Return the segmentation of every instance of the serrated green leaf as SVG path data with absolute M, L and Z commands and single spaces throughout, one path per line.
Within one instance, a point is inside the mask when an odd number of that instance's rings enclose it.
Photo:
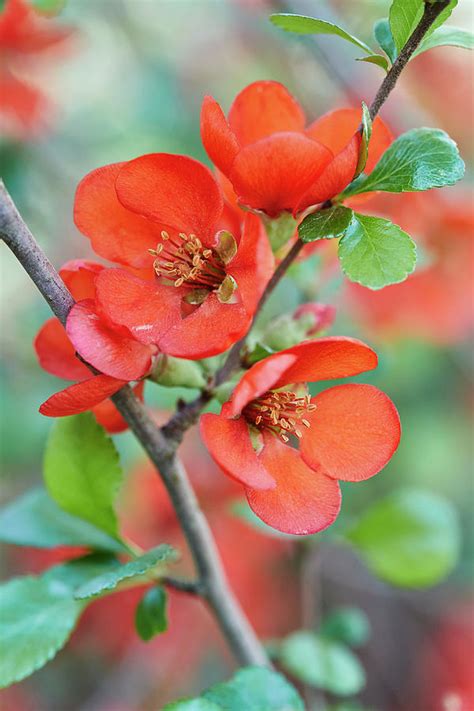
M 13 502 L 0 511 L 0 541 L 17 545 L 28 546 L 40 548 L 52 548 L 60 546 L 84 546 L 96 549 L 114 552 L 122 552 L 126 549 L 124 545 L 91 524 L 64 511 L 50 498 L 44 489 L 39 488 L 28 492 L 23 496 Z
M 362 135 L 358 161 L 354 177 L 355 180 L 362 172 L 367 162 L 369 146 L 372 130 L 372 122 L 369 110 L 365 102 L 362 102 Z
M 397 54 L 397 49 L 391 32 L 388 18 L 384 18 L 377 21 L 374 26 L 374 36 L 377 42 L 387 55 L 392 63 L 395 61 Z
M 424 10 L 424 0 L 394 0 L 391 6 L 389 14 L 390 25 L 391 31 L 399 53 L 420 21 Z M 452 0 L 449 4 L 440 14 L 435 20 L 425 35 L 425 39 L 430 37 L 436 29 L 442 25 L 448 18 L 457 4 L 458 0 Z
M 174 562 L 177 557 L 177 552 L 170 546 L 166 544 L 162 544 L 141 556 L 95 578 L 87 582 L 75 591 L 75 598 L 80 600 L 99 596 L 113 591 L 121 581 L 140 578 L 160 564 Z
M 0 586 L 0 636 L 2 640 L 2 655 L 0 655 L 0 688 L 6 687 L 28 676 L 51 660 L 67 641 L 80 615 L 87 603 L 73 599 L 74 586 L 81 583 L 92 573 L 97 573 L 115 564 L 115 560 L 109 556 L 91 556 L 83 559 L 52 568 L 40 577 L 27 576 L 13 579 Z
M 343 272 L 351 280 L 372 289 L 380 289 L 387 285 L 401 282 L 414 270 L 416 262 L 416 247 L 409 235 L 396 225 L 382 218 L 362 215 L 356 213 L 345 235 L 340 241 L 338 253 Z
M 417 192 L 454 184 L 464 176 L 464 163 L 460 156 L 455 142 L 441 129 L 419 128 L 408 131 L 395 140 L 384 153 L 369 176 L 353 185 L 344 194 L 344 198 L 357 194 L 374 191 L 398 192 Z
M 336 206 L 313 213 L 309 215 L 303 220 L 298 229 L 300 239 L 304 242 L 310 242 L 322 239 L 340 238 L 344 235 L 351 222 L 353 215 L 353 211 L 343 206 Z
M 391 495 L 371 506 L 346 535 L 347 540 L 354 546 L 374 574 L 394 585 L 405 587 L 424 587 L 434 585 L 444 578 L 454 567 L 458 558 L 460 545 L 460 533 L 456 512 L 449 502 L 431 493 L 418 490 L 402 490 Z
M 370 623 L 366 614 L 360 608 L 354 607 L 342 607 L 333 611 L 325 617 L 320 626 L 319 631 L 320 635 L 351 646 L 357 647 L 366 643 L 370 635 Z
M 49 436 L 44 461 L 44 477 L 49 493 L 62 509 L 93 524 L 113 537 L 118 538 L 118 524 L 113 504 L 122 480 L 122 472 L 120 467 L 118 454 L 112 441 L 89 411 L 75 416 L 58 419 L 55 423 Z
M 387 58 L 382 55 L 378 54 L 372 54 L 365 57 L 356 58 L 356 61 L 360 61 L 374 64 L 380 67 L 386 72 L 388 71 L 388 62 Z
M 374 53 L 372 49 L 365 43 L 337 25 L 320 19 L 296 14 L 280 13 L 270 15 L 270 21 L 278 27 L 286 31 L 301 34 L 317 34 L 336 35 L 348 41 L 362 49 L 370 55 Z
M 474 34 L 468 30 L 451 26 L 444 26 L 439 28 L 428 37 L 423 40 L 414 54 L 414 57 L 433 48 L 441 46 L 452 46 L 472 50 L 474 47 Z
M 167 594 L 164 588 L 160 587 L 153 587 L 146 591 L 146 592 L 136 609 L 135 620 L 135 625 L 137 632 L 143 641 L 148 641 L 158 634 L 162 632 L 166 631 L 168 625 L 167 620 Z
M 292 634 L 281 643 L 278 658 L 283 668 L 302 682 L 340 696 L 351 696 L 360 692 L 365 684 L 365 673 L 358 659 L 348 648 L 341 644 L 321 637 L 311 632 L 302 630 Z

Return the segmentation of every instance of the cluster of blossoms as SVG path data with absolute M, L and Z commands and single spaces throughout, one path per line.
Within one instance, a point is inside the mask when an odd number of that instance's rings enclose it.
M 247 334 L 281 251 L 274 255 L 264 226 L 288 212 L 297 222 L 342 191 L 355 178 L 361 147 L 360 111 L 346 108 L 326 115 L 307 127 L 302 108 L 280 83 L 265 81 L 252 84 L 237 96 L 226 119 L 218 104 L 208 96 L 203 103 L 201 128 L 204 146 L 217 169 L 216 174 L 191 157 L 158 153 L 96 169 L 82 180 L 76 192 L 74 221 L 100 257 L 117 265 L 113 268 L 88 261 L 72 261 L 60 273 L 77 302 L 69 314 L 65 330 L 55 318 L 43 325 L 35 344 L 41 364 L 49 373 L 79 381 L 48 399 L 40 408 L 43 415 L 64 416 L 90 409 L 109 430 L 116 432 L 126 426 L 108 398 L 126 383 L 136 382 L 137 394 L 142 398 L 144 378 L 154 377 L 161 355 L 194 361 L 222 354 Z M 358 340 L 340 337 L 313 338 L 318 325 L 328 321 L 329 310 L 302 305 L 294 318 L 311 317 L 303 342 L 264 358 L 245 371 L 220 415 L 202 415 L 201 432 L 212 456 L 226 474 L 244 485 L 251 508 L 265 521 L 281 531 L 302 534 L 319 531 L 333 522 L 341 506 L 338 480 L 359 481 L 374 475 L 387 463 L 399 443 L 400 427 L 397 412 L 387 396 L 372 386 L 355 384 L 338 385 L 311 398 L 306 383 L 353 376 L 376 367 L 376 353 Z M 379 118 L 374 123 L 366 170 L 370 170 L 393 138 Z

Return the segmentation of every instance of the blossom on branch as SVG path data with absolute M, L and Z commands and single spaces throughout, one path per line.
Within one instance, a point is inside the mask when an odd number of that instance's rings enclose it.
M 126 163 L 113 164 L 93 171 L 83 179 L 77 190 L 74 213 L 76 225 L 90 240 L 97 254 L 128 268 L 106 269 L 96 278 L 97 302 L 101 311 L 111 322 L 126 329 L 139 343 L 157 345 L 163 353 L 184 358 L 197 359 L 222 353 L 247 332 L 260 297 L 273 271 L 274 259 L 263 228 L 258 217 L 248 214 L 239 219 L 224 202 L 221 189 L 209 169 L 189 157 L 166 154 L 149 154 Z
M 343 191 L 352 180 L 356 172 L 361 144 L 361 110 L 348 108 L 329 112 L 306 127 L 306 118 L 300 105 L 282 84 L 272 81 L 257 81 L 240 92 L 231 106 L 227 120 L 219 104 L 210 96 L 205 96 L 201 116 L 201 130 L 203 143 L 209 156 L 216 166 L 231 182 L 241 204 L 275 218 L 283 211 L 292 212 L 295 216 L 310 207 L 322 203 Z M 373 123 L 366 172 L 370 172 L 393 139 L 391 132 L 378 116 Z
M 358 340 L 341 337 L 328 337 L 302 343 L 258 362 L 245 373 L 236 387 L 230 401 L 224 404 L 220 415 L 206 414 L 201 417 L 201 433 L 210 453 L 225 473 L 244 485 L 250 506 L 263 521 L 281 531 L 294 534 L 316 533 L 333 523 L 340 511 L 341 497 L 338 481 L 362 481 L 378 473 L 387 463 L 397 448 L 400 437 L 400 424 L 398 414 L 391 400 L 381 391 L 371 385 L 349 384 L 335 386 L 312 397 L 308 393 L 306 382 L 349 377 L 373 369 L 377 366 L 377 357 L 373 350 Z

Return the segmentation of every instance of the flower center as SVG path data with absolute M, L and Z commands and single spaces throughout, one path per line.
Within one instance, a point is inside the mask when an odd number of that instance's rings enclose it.
M 316 406 L 310 402 L 310 395 L 305 395 L 301 397 L 290 391 L 269 391 L 260 397 L 250 402 L 243 410 L 243 414 L 247 421 L 261 430 L 265 429 L 280 437 L 285 442 L 289 442 L 289 435 L 295 435 L 298 439 L 302 437 L 301 426 L 309 428 L 311 423 L 304 416 L 316 410 Z
M 184 286 L 193 289 L 205 289 L 211 291 L 219 288 L 226 276 L 224 265 L 223 261 L 213 249 L 205 248 L 197 235 L 180 232 L 177 236 L 171 236 L 167 231 L 161 231 L 162 242 L 157 245 L 156 249 L 147 250 L 156 258 L 153 264 L 154 270 L 158 277 L 173 282 L 175 287 Z

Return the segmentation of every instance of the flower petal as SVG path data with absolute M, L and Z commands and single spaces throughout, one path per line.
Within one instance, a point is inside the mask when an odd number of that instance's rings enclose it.
M 300 444 L 301 455 L 308 466 L 321 471 L 334 478 L 349 481 L 360 481 L 371 477 L 379 472 L 388 462 L 398 446 L 401 434 L 399 417 L 396 408 L 387 395 L 371 385 L 347 384 L 334 387 L 319 394 L 312 401 L 318 408 L 308 416 L 311 427 L 304 431 Z
M 362 113 L 360 108 L 345 108 L 327 113 L 313 123 L 306 131 L 307 135 L 326 146 L 335 154 L 341 152 L 358 128 L 361 122 Z M 391 130 L 378 115 L 372 124 L 372 134 L 370 139 L 368 159 L 365 169 L 366 174 L 371 171 L 382 154 L 388 147 L 394 139 Z
M 118 200 L 115 185 L 118 174 L 125 163 L 116 163 L 99 168 L 86 175 L 79 184 L 76 193 L 74 207 L 74 221 L 79 230 L 90 239 L 95 252 L 110 261 L 139 268 L 151 265 L 153 260 L 147 249 L 156 247 L 160 237 L 161 227 L 127 209 Z
M 82 380 L 85 378 L 89 378 L 91 373 L 87 366 L 77 358 L 75 349 L 68 337 L 65 329 L 57 318 L 51 318 L 45 322 L 39 331 L 34 341 L 34 347 L 41 367 L 48 372 L 58 377 L 68 380 Z
M 113 328 L 100 318 L 92 300 L 86 300 L 75 304 L 68 315 L 66 327 L 67 333 L 75 348 L 87 362 L 102 372 L 110 376 L 128 381 L 139 379 L 150 371 L 153 347 L 139 342 L 132 337 L 126 329 Z
M 247 214 L 244 220 L 243 229 L 236 256 L 227 266 L 227 271 L 235 280 L 238 286 L 242 301 L 248 313 L 253 315 L 262 294 L 274 270 L 275 261 L 266 232 L 260 219 L 256 215 Z
M 272 387 L 276 389 L 292 383 L 307 382 L 348 377 L 373 369 L 377 366 L 377 355 L 372 349 L 362 342 L 356 339 L 344 337 L 327 337 L 304 342 L 291 348 L 281 351 L 279 355 L 285 354 L 292 355 L 296 358 Z M 276 355 L 269 358 L 277 358 Z
M 235 419 L 228 419 L 220 415 L 208 413 L 202 416 L 200 422 L 200 429 L 203 440 L 211 455 L 218 465 L 223 469 L 226 474 L 244 485 L 251 486 L 256 489 L 269 489 L 274 487 L 275 483 L 260 461 L 252 445 L 247 424 L 243 418 Z
M 230 177 L 240 202 L 253 208 L 262 210 L 272 217 L 276 216 L 283 210 L 292 210 L 333 158 L 332 153 L 322 145 L 301 134 L 288 132 L 274 134 L 242 149 L 238 154 L 233 165 Z
M 64 264 L 59 271 L 60 276 L 76 301 L 95 298 L 95 278 L 105 267 L 98 263 L 87 260 L 75 259 L 77 260 L 71 260 Z
M 181 320 L 181 295 L 178 289 L 171 286 L 160 285 L 155 281 L 145 281 L 121 269 L 106 269 L 101 273 L 96 282 L 97 300 L 101 310 L 113 323 L 127 327 L 136 339 L 145 344 L 158 343 L 160 339 L 173 325 Z
M 175 322 L 175 325 L 160 338 L 159 345 L 161 350 L 170 355 L 183 358 L 194 359 L 209 357 L 222 353 L 242 337 L 247 332 L 252 318 L 241 303 L 221 303 L 215 293 L 211 293 L 190 315 Z
M 285 131 L 303 132 L 305 124 L 305 115 L 300 105 L 282 84 L 274 81 L 258 81 L 249 85 L 238 94 L 229 110 L 229 124 L 242 147 L 255 142 L 276 132 Z
M 290 353 L 278 353 L 262 360 L 255 364 L 244 374 L 234 390 L 230 406 L 230 415 L 235 416 L 241 413 L 245 406 L 250 402 L 274 387 L 276 382 L 281 379 L 282 375 L 296 363 L 297 357 Z
M 109 434 L 118 434 L 128 429 L 128 425 L 114 404 L 110 399 L 106 399 L 97 405 L 93 407 L 92 411 L 98 423 L 104 427 Z M 143 403 L 143 393 L 145 381 L 140 381 L 133 389 L 136 396 Z
M 98 375 L 73 385 L 53 395 L 40 406 L 39 410 L 41 414 L 51 417 L 58 417 L 71 415 L 80 413 L 90 409 L 112 395 L 124 386 L 127 381 L 121 380 L 105 375 Z
M 247 498 L 250 506 L 256 515 L 273 528 L 286 533 L 300 535 L 316 533 L 326 528 L 334 522 L 340 510 L 341 502 L 341 495 L 338 483 L 321 473 L 307 467 L 296 450 L 284 444 L 273 435 L 264 436 L 265 443 L 259 458 L 265 468 L 276 480 L 276 488 L 269 491 L 260 491 L 252 487 L 246 489 Z
M 223 209 L 223 199 L 220 187 L 209 169 L 198 161 L 185 156 L 157 153 L 140 157 L 125 164 L 119 173 L 116 183 L 118 198 L 126 208 L 184 233 L 194 233 L 206 244 L 213 240 L 217 224 Z
M 225 174 L 229 173 L 233 162 L 239 150 L 239 145 L 236 136 L 232 131 L 219 104 L 210 96 L 205 96 L 203 102 L 201 112 L 201 136 L 204 147 L 209 157 L 216 166 Z

